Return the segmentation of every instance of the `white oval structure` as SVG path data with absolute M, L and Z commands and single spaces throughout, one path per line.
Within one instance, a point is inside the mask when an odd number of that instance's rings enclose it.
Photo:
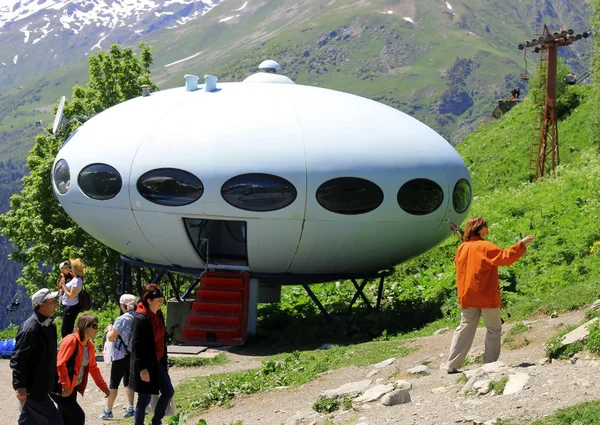
M 410 116 L 374 101 L 337 91 L 294 84 L 286 77 L 274 74 L 258 74 L 241 83 L 218 83 L 208 93 L 202 84 L 196 89 L 183 87 L 158 92 L 119 104 L 89 119 L 61 148 L 54 163 L 53 185 L 57 198 L 73 220 L 92 236 L 126 256 L 143 262 L 172 267 L 203 269 L 208 262 L 213 269 L 237 269 L 284 278 L 295 275 L 348 276 L 375 273 L 428 250 L 451 234 L 445 219 L 460 223 L 466 216 L 471 199 L 471 180 L 466 166 L 454 148 L 436 132 Z

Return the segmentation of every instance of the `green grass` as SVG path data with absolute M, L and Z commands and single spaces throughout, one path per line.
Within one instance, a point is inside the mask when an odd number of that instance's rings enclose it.
M 396 341 L 385 341 L 365 344 L 352 345 L 347 347 L 334 347 L 328 350 L 319 350 L 281 354 L 267 358 L 260 369 L 187 379 L 178 386 L 175 397 L 178 409 L 186 411 L 199 412 L 214 405 L 227 405 L 237 396 L 275 389 L 279 387 L 297 387 L 315 378 L 324 372 L 351 365 L 364 366 L 375 363 L 391 357 L 402 357 L 411 351 Z
M 549 417 L 534 422 L 530 425 L 600 425 L 600 401 L 592 401 L 583 403 L 567 408 L 559 410 L 557 413 Z
M 224 364 L 228 362 L 227 356 L 223 353 L 219 353 L 216 357 L 211 358 L 191 357 L 178 357 L 170 356 L 168 359 L 168 363 L 169 367 L 194 368 L 213 365 L 217 365 Z
M 507 376 L 503 376 L 498 380 L 492 380 L 489 385 L 490 391 L 494 391 L 497 394 L 502 394 L 504 390 L 509 378 Z

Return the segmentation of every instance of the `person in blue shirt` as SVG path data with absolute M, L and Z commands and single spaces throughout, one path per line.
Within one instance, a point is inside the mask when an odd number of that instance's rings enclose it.
M 102 419 L 113 419 L 113 414 L 112 409 L 118 393 L 118 387 L 122 379 L 127 396 L 128 406 L 123 418 L 133 417 L 134 413 L 133 401 L 134 399 L 134 391 L 129 388 L 130 360 L 130 342 L 132 330 L 132 325 L 136 307 L 136 299 L 134 295 L 128 294 L 123 294 L 120 299 L 120 307 L 123 314 L 115 320 L 114 324 L 108 326 L 107 340 L 114 343 L 113 349 L 110 380 L 109 385 L 110 393 L 108 397 L 106 407 L 100 417 Z

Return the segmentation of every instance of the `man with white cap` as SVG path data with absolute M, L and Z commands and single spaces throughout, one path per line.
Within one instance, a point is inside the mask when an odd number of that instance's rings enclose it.
M 57 367 L 57 330 L 52 318 L 56 311 L 58 291 L 53 292 L 46 288 L 42 288 L 31 297 L 34 313 L 21 326 L 16 337 L 15 349 L 9 362 L 13 373 L 13 387 L 21 407 L 21 413 L 18 421 L 19 425 L 62 425 L 63 421 L 59 411 L 49 397 L 49 393 L 55 390 L 58 382 Z
M 114 343 L 114 348 L 112 358 L 110 381 L 109 385 L 110 393 L 108 397 L 106 407 L 100 417 L 102 419 L 113 419 L 113 414 L 112 409 L 118 393 L 119 382 L 122 380 L 124 385 L 128 400 L 128 407 L 123 417 L 133 417 L 134 413 L 133 401 L 134 399 L 134 392 L 129 388 L 130 354 L 129 348 L 132 330 L 132 326 L 136 305 L 136 299 L 134 295 L 128 294 L 123 294 L 120 298 L 120 307 L 123 314 L 115 320 L 114 324 L 107 327 L 107 340 Z

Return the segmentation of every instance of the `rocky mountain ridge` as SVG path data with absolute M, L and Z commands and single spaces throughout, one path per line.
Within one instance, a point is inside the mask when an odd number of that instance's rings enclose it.
M 105 50 L 114 42 L 127 45 L 135 44 L 153 32 L 160 29 L 173 30 L 205 15 L 224 0 L 19 0 L 0 0 L 0 47 L 0 78 L 0 84 L 14 80 L 15 71 L 25 70 L 29 67 L 20 65 L 25 61 L 37 60 L 43 53 L 43 63 L 37 66 L 38 72 L 49 69 L 53 66 L 85 60 L 86 56 L 101 49 Z

